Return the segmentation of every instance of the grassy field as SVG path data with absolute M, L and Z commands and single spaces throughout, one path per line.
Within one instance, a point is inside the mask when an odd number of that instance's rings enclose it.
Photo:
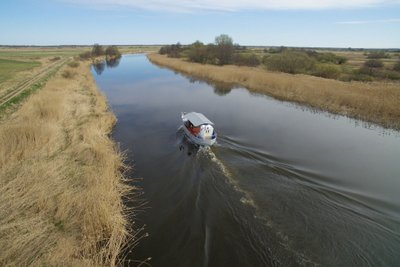
M 157 52 L 160 48 L 162 46 L 157 45 L 151 46 L 145 45 L 141 45 L 143 46 L 137 45 L 139 46 L 120 46 L 118 47 L 120 52 L 123 54 L 138 53 L 146 53 Z
M 85 46 L 80 46 L 76 47 L 9 47 L 4 47 L 0 48 L 0 58 L 14 58 L 35 59 L 39 59 L 45 57 L 65 57 L 76 56 L 83 51 L 87 51 L 91 49 L 91 47 Z
M 364 63 L 364 62 L 368 60 L 367 53 L 359 51 L 334 51 L 335 54 L 345 57 L 349 59 L 345 64 L 347 66 L 351 67 L 355 69 L 361 67 Z M 393 67 L 394 63 L 399 60 L 400 53 L 395 53 L 391 52 L 393 53 L 388 53 L 389 57 L 380 59 L 384 64 L 385 66 L 391 68 L 389 67 Z
M 19 108 L 1 120 L 0 129 L 0 266 L 113 266 L 119 263 L 122 248 L 129 238 L 134 238 L 128 232 L 127 212 L 121 198 L 134 191 L 125 184 L 123 174 L 123 157 L 109 136 L 116 121 L 115 117 L 109 110 L 106 99 L 97 89 L 87 61 L 76 65 L 66 64 L 36 92 L 19 104 Z M 7 58 L 17 58 L 26 62 L 33 53 L 39 62 L 48 62 L 50 58 L 61 56 L 56 53 L 37 53 L 32 51 L 27 55 L 2 54 Z
M 0 98 L 4 95 L 11 91 L 20 84 L 36 76 L 55 62 L 61 60 L 68 58 L 78 58 L 81 53 L 91 51 L 93 47 L 89 46 L 76 46 L 72 47 L 64 46 L 59 47 L 0 47 Z M 142 53 L 158 51 L 161 46 L 135 46 L 120 46 L 119 48 L 122 54 L 135 53 Z
M 151 54 L 147 56 L 153 63 L 190 75 L 203 79 L 221 82 L 226 82 L 245 87 L 252 91 L 266 94 L 281 100 L 293 101 L 311 107 L 379 124 L 391 128 L 400 129 L 400 82 L 345 82 L 306 75 L 293 75 L 285 73 L 273 72 L 257 67 L 242 67 L 230 65 L 222 66 L 218 66 L 188 62 L 182 59 L 170 58 L 166 56 L 157 54 Z
M 10 48 L 0 47 L 0 97 L 15 89 L 15 87 L 35 77 L 57 61 L 75 56 L 84 51 L 83 48 L 27 48 L 23 47 L 19 48 Z
M 92 46 L 75 46 L 73 47 L 0 47 L 0 59 L 12 59 L 17 60 L 21 59 L 28 60 L 37 60 L 45 58 L 50 59 L 56 57 L 77 57 L 81 53 L 92 50 Z M 155 52 L 159 50 L 161 46 L 155 45 L 125 45 L 121 46 L 118 46 L 119 50 L 122 54 L 137 53 L 144 53 Z
M 8 59 L 4 59 L 0 58 L 0 83 L 1 83 L 11 78 L 16 74 L 19 72 L 24 71 L 30 70 L 41 65 L 41 63 L 36 61 L 21 61 Z

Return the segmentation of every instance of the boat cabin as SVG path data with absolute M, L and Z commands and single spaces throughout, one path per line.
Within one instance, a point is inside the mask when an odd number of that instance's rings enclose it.
M 213 126 L 214 124 L 207 118 L 203 114 L 195 112 L 191 112 L 189 113 L 183 113 L 182 118 L 184 125 L 185 130 L 189 136 L 195 137 L 195 142 L 197 143 L 209 145 L 214 144 L 216 137 Z

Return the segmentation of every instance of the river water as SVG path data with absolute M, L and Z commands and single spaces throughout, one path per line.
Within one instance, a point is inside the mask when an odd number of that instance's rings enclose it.
M 144 225 L 149 237 L 143 239 L 126 256 L 126 265 L 152 257 L 147 263 L 156 266 L 400 266 L 400 133 L 344 117 L 318 111 L 250 92 L 244 89 L 206 83 L 154 65 L 143 55 L 125 55 L 118 64 L 93 68 L 97 84 L 106 95 L 118 121 L 112 136 L 127 153 L 127 161 L 134 166 L 132 184 L 143 188 L 142 201 L 147 202 L 135 216 L 137 227 Z M 194 147 L 185 138 L 180 128 L 182 111 L 196 111 L 202 113 L 215 123 L 218 135 L 217 144 L 208 149 Z

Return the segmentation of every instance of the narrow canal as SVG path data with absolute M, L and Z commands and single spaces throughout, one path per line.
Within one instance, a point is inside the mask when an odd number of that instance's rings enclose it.
M 251 93 L 243 88 L 231 89 L 192 79 L 151 64 L 144 55 L 125 55 L 118 64 L 94 67 L 93 71 L 98 85 L 107 96 L 118 120 L 113 137 L 127 153 L 129 163 L 134 165 L 133 177 L 142 178 L 131 182 L 143 189 L 146 205 L 136 218 L 137 226 L 145 224 L 149 237 L 142 240 L 127 256 L 127 260 L 143 260 L 149 257 L 151 266 L 276 266 L 308 265 L 339 266 L 397 266 L 400 262 L 400 133 L 375 126 L 369 126 L 359 121 L 312 110 L 265 96 Z M 180 128 L 182 111 L 196 111 L 204 114 L 215 123 L 218 134 L 217 144 L 209 149 L 197 149 L 185 139 Z

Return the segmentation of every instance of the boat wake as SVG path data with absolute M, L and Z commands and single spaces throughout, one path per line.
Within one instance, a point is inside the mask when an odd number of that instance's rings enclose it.
M 227 179 L 227 180 L 231 185 L 234 189 L 236 191 L 242 194 L 242 196 L 240 200 L 240 202 L 246 205 L 252 206 L 253 208 L 257 208 L 254 201 L 253 200 L 250 195 L 250 193 L 240 188 L 240 187 L 237 181 L 232 173 L 228 168 L 216 155 L 212 150 L 211 147 L 200 147 L 198 153 L 200 157 L 202 156 L 206 157 L 212 162 Z
M 221 160 L 217 156 L 213 151 L 211 147 L 199 147 L 197 154 L 198 157 L 205 157 L 211 161 L 217 168 L 227 179 L 226 181 L 233 187 L 233 189 L 241 195 L 240 202 L 244 205 L 250 207 L 254 210 L 254 218 L 259 221 L 265 226 L 272 230 L 279 239 L 280 244 L 289 252 L 291 253 L 296 260 L 296 263 L 314 266 L 319 265 L 310 259 L 304 254 L 302 252 L 298 251 L 291 246 L 289 237 L 280 230 L 278 228 L 273 221 L 265 217 L 265 214 L 262 214 L 261 209 L 255 202 L 250 192 L 246 191 L 239 185 L 239 181 L 235 178 L 234 171 L 230 168 Z M 222 144 L 218 144 L 215 148 L 224 148 Z
M 280 161 L 269 154 L 266 159 L 264 154 L 261 160 L 252 153 L 252 149 L 229 138 L 220 137 L 221 143 L 217 143 L 213 147 L 205 146 L 200 146 L 192 143 L 185 135 L 180 126 L 177 133 L 179 149 L 186 152 L 188 156 L 193 157 L 201 163 L 201 165 L 206 166 L 219 174 L 217 176 L 223 176 L 225 181 L 235 192 L 239 193 L 239 201 L 246 210 L 250 208 L 253 218 L 270 231 L 278 238 L 280 245 L 282 245 L 286 251 L 290 252 L 295 261 L 300 264 L 318 265 L 301 252 L 292 247 L 290 239 L 266 214 L 262 212 L 262 208 L 257 205 L 251 193 L 240 186 L 239 179 L 239 173 L 218 157 L 218 153 L 224 153 L 228 151 L 232 154 L 241 154 L 247 155 L 247 158 L 251 158 L 256 162 L 269 162 L 270 165 L 276 165 L 275 160 Z M 206 240 L 204 245 L 205 247 L 205 262 L 208 262 L 209 253 L 208 248 L 210 240 Z M 241 222 L 245 217 L 238 216 L 241 225 L 246 225 L 250 222 Z M 258 239 L 250 232 L 246 234 L 252 235 L 251 239 Z M 268 243 L 263 243 L 261 247 L 268 247 Z M 228 205 L 235 206 L 232 203 Z M 208 235 L 211 235 L 208 230 Z M 210 237 L 206 235 L 207 239 Z

